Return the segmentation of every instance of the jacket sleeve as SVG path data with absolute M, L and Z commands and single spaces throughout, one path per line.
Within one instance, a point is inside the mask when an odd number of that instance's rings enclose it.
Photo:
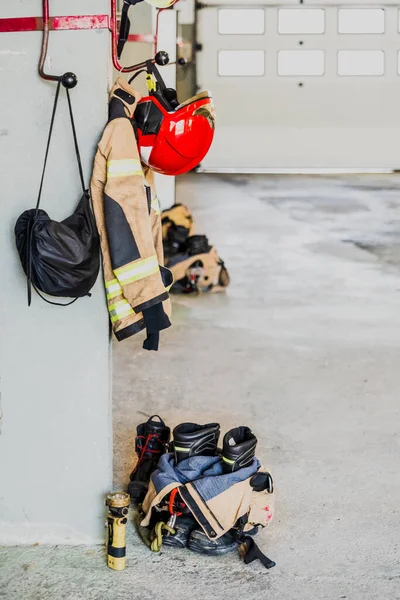
M 170 325 L 168 318 L 164 319 L 164 314 L 157 305 L 168 298 L 168 293 L 162 279 L 157 253 L 154 244 L 145 186 L 145 182 L 132 125 L 128 119 L 120 118 L 109 122 L 107 135 L 103 138 L 100 149 L 106 159 L 106 179 L 104 189 L 104 216 L 113 273 L 121 288 L 124 296 L 136 313 L 143 312 L 144 320 L 149 322 L 152 330 L 160 331 Z

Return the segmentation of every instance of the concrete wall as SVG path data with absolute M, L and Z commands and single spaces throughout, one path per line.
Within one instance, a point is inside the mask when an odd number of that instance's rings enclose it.
M 42 33 L 0 34 L 0 170 L 1 174 L 0 235 L 1 286 L 0 301 L 0 385 L 2 417 L 0 439 L 0 543 L 101 541 L 104 537 L 104 494 L 112 485 L 109 329 L 101 276 L 96 284 L 92 298 L 81 299 L 68 308 L 49 306 L 34 294 L 31 308 L 27 307 L 26 284 L 14 243 L 13 228 L 20 213 L 35 206 L 55 88 L 55 84 L 41 81 L 36 73 Z M 110 65 L 110 36 L 107 30 L 100 31 L 56 32 L 50 34 L 48 69 L 59 74 L 71 69 L 79 76 L 79 83 L 72 96 L 86 179 L 89 184 L 94 150 L 107 116 L 107 93 Z M 60 104 L 43 196 L 43 206 L 53 218 L 61 220 L 71 213 L 79 197 L 79 183 L 67 113 L 66 97 L 63 91 Z M 51 15 L 108 13 L 110 0 L 51 0 Z M 41 14 L 41 0 L 0 0 L 0 17 L 34 16 Z

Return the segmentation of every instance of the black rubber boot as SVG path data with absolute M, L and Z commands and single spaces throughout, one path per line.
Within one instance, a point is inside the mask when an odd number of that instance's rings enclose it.
M 135 442 L 135 449 L 138 456 L 138 461 L 136 466 L 130 476 L 130 482 L 128 486 L 128 492 L 133 503 L 140 504 L 146 495 L 151 474 L 156 468 L 161 455 L 166 452 L 170 436 L 170 429 L 158 415 L 153 415 L 147 422 L 140 424 L 137 428 L 137 436 Z
M 255 450 L 257 443 L 257 439 L 250 429 L 244 426 L 241 426 L 228 431 L 223 438 L 223 445 L 222 452 L 223 468 L 225 473 L 230 473 L 247 466 L 252 462 L 255 455 Z
M 195 529 L 199 527 L 197 521 L 190 514 L 177 517 L 174 527 L 176 533 L 168 535 L 163 538 L 163 546 L 182 548 L 187 547 L 190 535 Z
M 220 425 L 216 423 L 201 425 L 193 423 L 183 423 L 174 428 L 173 435 L 173 449 L 175 457 L 175 464 L 189 457 L 198 455 L 209 456 L 215 455 L 220 433 Z
M 226 554 L 235 550 L 239 545 L 231 533 L 226 533 L 218 539 L 214 541 L 210 541 L 202 529 L 195 529 L 190 535 L 187 547 L 191 551 L 212 556 L 216 556 Z
M 189 229 L 183 226 L 176 225 L 175 223 L 171 222 L 167 232 L 166 238 L 163 243 L 165 258 L 170 258 L 181 252 L 184 252 L 187 239 L 188 239 Z

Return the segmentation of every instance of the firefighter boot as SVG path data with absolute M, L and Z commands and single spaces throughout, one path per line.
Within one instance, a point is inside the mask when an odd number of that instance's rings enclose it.
M 128 492 L 133 503 L 140 504 L 146 495 L 151 474 L 157 467 L 160 456 L 166 452 L 170 437 L 170 429 L 157 414 L 149 418 L 147 422 L 140 424 L 137 428 L 137 434 L 135 442 L 135 450 L 138 456 L 138 460 L 136 465 L 130 476 L 130 482 L 128 486 Z
M 175 534 L 166 535 L 163 539 L 163 546 L 174 547 L 179 548 L 183 548 L 187 547 L 190 535 L 193 531 L 199 527 L 197 522 L 191 514 L 186 514 L 177 517 L 174 526 Z
M 175 465 L 187 458 L 198 455 L 207 456 L 212 456 L 216 454 L 218 441 L 220 433 L 220 425 L 216 423 L 201 425 L 190 423 L 183 423 L 174 428 L 173 435 L 173 450 L 175 458 Z
M 223 469 L 225 473 L 231 473 L 243 467 L 249 466 L 253 460 L 257 443 L 257 439 L 250 429 L 244 426 L 241 426 L 228 431 L 225 435 L 223 439 L 222 457 L 223 463 Z

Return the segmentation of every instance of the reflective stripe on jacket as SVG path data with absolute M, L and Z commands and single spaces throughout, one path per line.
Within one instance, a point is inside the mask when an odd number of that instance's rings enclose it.
M 158 331 L 169 326 L 170 307 L 168 289 L 172 283 L 172 274 L 163 265 L 162 233 L 159 203 L 154 189 L 153 174 L 149 171 L 144 173 L 141 165 L 132 119 L 140 94 L 131 88 L 123 78 L 118 78 L 110 94 L 109 120 L 102 137 L 95 157 L 91 188 L 94 212 L 100 236 L 108 310 L 114 332 L 118 340 L 122 340 L 140 331 L 151 324 L 153 330 Z M 154 311 L 154 307 L 161 303 L 165 310 Z

